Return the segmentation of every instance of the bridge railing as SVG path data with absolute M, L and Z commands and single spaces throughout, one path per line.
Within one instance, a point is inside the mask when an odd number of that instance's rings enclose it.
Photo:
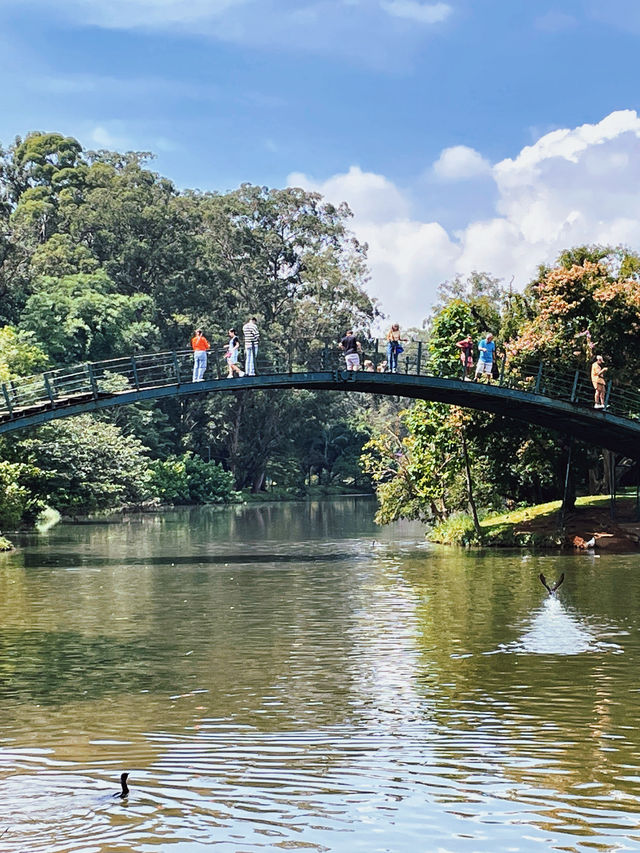
M 0 421 L 41 410 L 156 387 L 180 385 L 192 382 L 193 354 L 190 350 L 143 353 L 96 362 L 49 370 L 39 374 L 5 382 L 0 385 Z M 498 359 L 497 376 L 491 380 L 497 384 L 585 406 L 593 406 L 593 388 L 586 370 L 565 369 L 541 362 L 510 362 Z M 256 373 L 264 375 L 329 371 L 345 368 L 344 354 L 337 342 L 310 337 L 297 340 L 262 339 L 257 347 Z M 422 375 L 461 380 L 463 376 L 462 364 L 454 358 L 446 365 L 430 360 L 426 345 L 420 341 L 402 342 L 403 352 L 398 356 L 397 373 L 401 375 Z M 623 418 L 640 419 L 640 390 L 609 381 L 607 385 L 606 410 Z M 360 370 L 389 372 L 386 340 L 372 339 L 362 342 Z M 210 351 L 205 379 L 225 379 L 228 368 L 222 343 Z M 243 366 L 245 353 L 241 347 L 239 365 Z M 474 366 L 467 378 L 473 380 Z

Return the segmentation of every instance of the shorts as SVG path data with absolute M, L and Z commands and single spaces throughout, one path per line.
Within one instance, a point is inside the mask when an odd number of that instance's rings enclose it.
M 485 374 L 491 375 L 492 371 L 493 361 L 487 361 L 479 360 L 476 367 L 476 375 Z
M 348 370 L 358 370 L 360 363 L 359 355 L 357 353 L 345 355 L 345 359 L 346 365 Z

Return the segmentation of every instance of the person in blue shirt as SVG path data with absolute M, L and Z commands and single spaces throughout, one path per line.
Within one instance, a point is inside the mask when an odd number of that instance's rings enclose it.
M 495 357 L 495 344 L 492 333 L 487 333 L 485 337 L 478 343 L 479 357 L 476 368 L 475 375 L 476 380 L 485 373 L 488 378 L 488 382 L 491 382 L 493 362 Z

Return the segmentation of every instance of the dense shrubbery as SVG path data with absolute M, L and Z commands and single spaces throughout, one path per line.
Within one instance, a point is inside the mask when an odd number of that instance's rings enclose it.
M 121 429 L 113 424 L 99 420 L 90 414 L 79 416 L 40 427 L 31 437 L 6 444 L 4 452 L 15 460 L 27 459 L 44 475 L 40 483 L 34 484 L 45 502 L 64 514 L 85 514 L 115 506 L 140 504 L 152 496 L 150 485 L 151 477 L 150 464 L 143 444 L 134 437 L 124 435 Z
M 0 526 L 5 529 L 15 529 L 26 523 L 33 523 L 45 507 L 45 503 L 41 496 L 46 490 L 44 473 L 33 465 L 0 461 Z
M 188 452 L 179 457 L 171 456 L 165 460 L 157 460 L 151 464 L 150 490 L 164 503 L 185 504 L 197 504 L 220 503 L 238 500 L 240 496 L 234 489 L 234 479 L 231 473 L 224 470 L 220 464 L 206 461 Z

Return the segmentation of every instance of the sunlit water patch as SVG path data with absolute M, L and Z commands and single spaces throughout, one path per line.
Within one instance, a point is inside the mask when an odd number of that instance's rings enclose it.
M 577 655 L 585 653 L 600 652 L 623 653 L 621 646 L 604 638 L 612 635 L 611 629 L 593 626 L 569 611 L 562 601 L 555 596 L 549 596 L 533 617 L 522 636 L 516 641 L 501 647 L 501 651 L 531 654 L 550 655 Z

